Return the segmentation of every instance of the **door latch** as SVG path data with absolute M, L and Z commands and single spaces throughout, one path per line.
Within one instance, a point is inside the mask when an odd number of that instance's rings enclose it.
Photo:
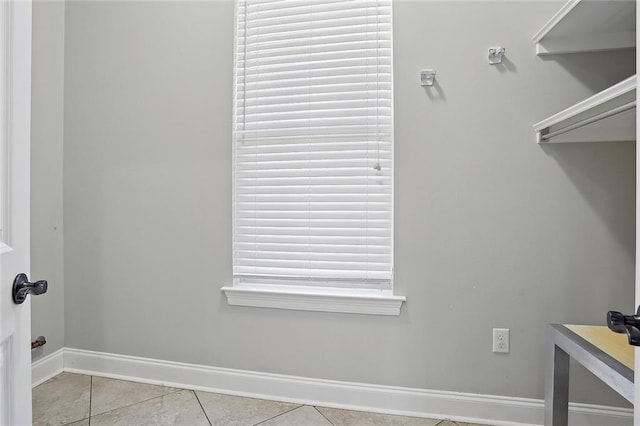
M 33 283 L 29 282 L 26 274 L 20 273 L 14 279 L 12 291 L 13 300 L 15 304 L 21 304 L 25 301 L 28 294 L 39 295 L 47 292 L 48 284 L 46 280 L 40 280 Z

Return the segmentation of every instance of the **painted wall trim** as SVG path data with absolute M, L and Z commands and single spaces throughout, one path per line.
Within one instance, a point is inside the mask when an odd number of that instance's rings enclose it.
M 63 371 L 64 361 L 64 348 L 61 348 L 56 351 L 44 357 L 32 362 L 32 388 L 55 376 Z
M 355 290 L 351 289 L 348 293 L 344 291 L 330 291 L 323 289 L 306 290 L 300 288 L 293 290 L 284 286 L 277 288 L 273 286 L 252 287 L 235 286 L 220 288 L 225 293 L 229 305 L 313 311 L 364 314 L 398 316 L 402 305 L 407 299 L 403 296 L 388 295 L 379 291 L 365 290 Z
M 47 377 L 44 367 L 49 366 L 48 372 L 60 371 L 58 363 L 63 360 L 63 371 L 197 390 L 338 408 L 431 418 L 448 419 L 500 426 L 519 426 L 542 425 L 544 414 L 544 401 L 533 399 L 432 390 L 337 381 L 223 368 L 69 348 L 65 348 L 33 364 L 34 369 L 39 368 L 38 377 Z M 591 426 L 630 426 L 633 421 L 633 409 L 580 404 L 570 404 L 570 425 Z

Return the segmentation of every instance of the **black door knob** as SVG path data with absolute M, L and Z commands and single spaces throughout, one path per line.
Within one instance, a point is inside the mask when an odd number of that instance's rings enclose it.
M 13 283 L 12 296 L 13 294 L 13 300 L 15 304 L 21 304 L 25 301 L 28 294 L 39 295 L 47 292 L 48 284 L 46 280 L 37 281 L 33 283 L 29 282 L 26 274 L 22 273 L 16 276 Z
M 636 314 L 637 315 L 623 315 L 622 313 L 615 311 L 609 311 L 607 314 L 607 326 L 613 331 L 617 333 L 627 333 L 629 344 L 635 346 L 640 346 L 640 305 Z

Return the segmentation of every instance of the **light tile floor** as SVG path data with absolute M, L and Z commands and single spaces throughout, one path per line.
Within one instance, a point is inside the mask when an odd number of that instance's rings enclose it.
M 76 426 L 121 425 L 131 426 L 152 425 L 164 425 L 207 426 L 211 425 L 248 426 L 260 425 L 269 426 L 461 426 L 480 426 L 446 420 L 438 420 L 378 414 L 232 396 L 153 385 L 68 373 L 62 373 L 33 389 L 33 424 L 53 426 L 72 425 Z

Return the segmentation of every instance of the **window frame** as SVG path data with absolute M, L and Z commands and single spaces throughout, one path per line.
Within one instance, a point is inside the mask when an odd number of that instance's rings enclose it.
M 231 286 L 225 286 L 221 289 L 226 296 L 229 305 L 274 308 L 296 310 L 348 313 L 399 316 L 402 304 L 407 300 L 404 296 L 393 295 L 393 278 L 388 288 L 363 288 L 356 286 L 333 287 L 277 284 L 243 283 L 235 280 Z M 234 70 L 234 93 L 236 92 L 239 12 L 240 2 L 236 1 L 233 62 Z M 392 166 L 391 177 L 391 238 L 390 248 L 391 265 L 393 265 L 393 231 L 394 213 L 393 202 L 394 172 Z M 235 186 L 235 162 L 237 138 L 235 126 L 236 102 L 234 94 L 233 149 L 234 177 Z M 394 127 L 393 114 L 391 114 L 391 140 L 392 152 L 391 161 L 393 165 L 393 131 Z M 235 230 L 236 192 L 234 187 L 232 204 Z M 391 82 L 392 104 L 393 102 L 393 73 Z M 390 13 L 391 29 L 393 28 L 393 13 Z M 393 34 L 391 33 L 391 45 L 393 50 Z M 391 57 L 391 66 L 393 69 L 393 51 Z

